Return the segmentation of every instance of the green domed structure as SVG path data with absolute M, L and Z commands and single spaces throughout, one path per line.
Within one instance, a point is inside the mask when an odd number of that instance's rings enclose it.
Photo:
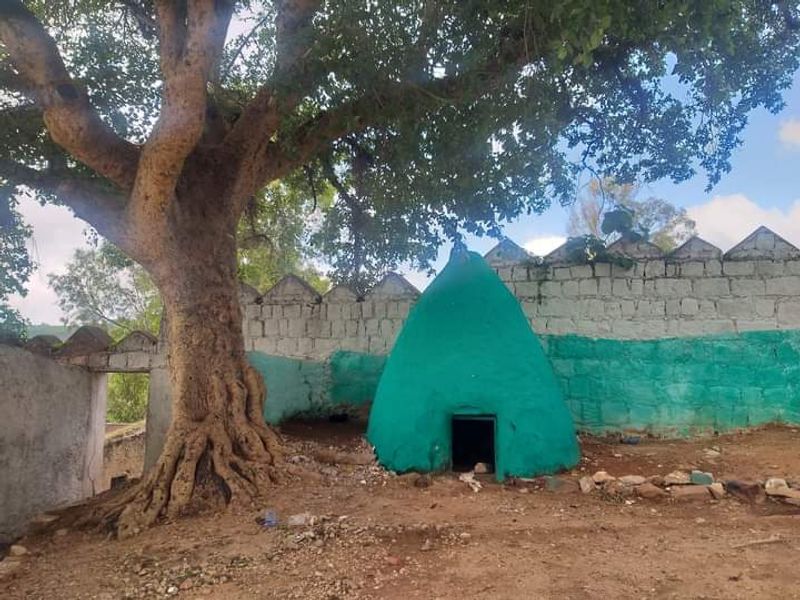
M 399 472 L 412 471 L 469 470 L 477 462 L 486 462 L 500 480 L 508 476 L 531 476 L 550 473 L 574 466 L 580 457 L 575 428 L 551 366 L 515 297 L 478 253 L 455 249 L 448 264 L 422 295 L 411 312 L 386 363 L 371 410 L 367 435 L 382 465 Z

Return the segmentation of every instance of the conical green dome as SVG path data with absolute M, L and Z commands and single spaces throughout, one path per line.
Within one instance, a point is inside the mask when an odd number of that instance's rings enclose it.
M 449 469 L 451 463 L 453 418 L 475 416 L 494 417 L 495 470 L 499 480 L 507 476 L 529 476 L 553 472 L 574 466 L 580 457 L 574 426 L 549 362 L 515 298 L 481 256 L 473 252 L 455 251 L 448 264 L 422 295 L 409 316 L 386 364 L 372 407 L 368 429 L 368 439 L 375 447 L 380 463 L 399 472 L 411 470 L 432 471 Z

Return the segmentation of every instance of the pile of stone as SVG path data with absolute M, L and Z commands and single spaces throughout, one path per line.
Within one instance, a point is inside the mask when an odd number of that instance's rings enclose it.
M 730 479 L 724 481 L 716 480 L 711 473 L 697 470 L 687 471 L 674 471 L 665 476 L 658 475 L 647 477 L 637 475 L 613 476 L 605 471 L 598 471 L 594 475 L 581 477 L 578 483 L 581 491 L 585 493 L 599 492 L 607 496 L 621 498 L 634 496 L 646 499 L 670 498 L 681 501 L 700 500 L 718 500 L 728 495 L 752 503 L 761 503 L 768 497 L 790 504 L 800 506 L 800 486 L 794 486 L 779 478 L 770 478 L 763 482 Z

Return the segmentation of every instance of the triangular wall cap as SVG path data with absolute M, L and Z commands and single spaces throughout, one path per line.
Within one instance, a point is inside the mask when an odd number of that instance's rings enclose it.
M 543 262 L 544 262 L 550 265 L 566 264 L 570 262 L 570 259 L 568 249 L 568 242 L 565 242 L 543 257 Z
M 772 259 L 795 259 L 800 258 L 800 250 L 795 246 L 768 228 L 762 225 L 728 251 L 723 258 L 727 260 Z
M 639 259 L 640 258 L 650 258 L 655 259 L 664 257 L 664 253 L 659 247 L 652 243 L 644 240 L 634 241 L 625 240 L 621 238 L 607 247 L 608 252 L 620 254 L 629 258 Z
M 139 351 L 154 352 L 157 344 L 157 338 L 151 334 L 147 332 L 137 330 L 130 333 L 113 347 L 113 351 L 118 352 L 130 352 Z
M 56 336 L 44 334 L 35 336 L 26 342 L 23 347 L 27 350 L 33 353 L 47 355 L 51 354 L 62 344 L 62 340 Z
M 668 255 L 669 259 L 677 261 L 690 260 L 720 259 L 722 255 L 722 250 L 699 237 L 695 235 L 691 237 L 673 251 Z
M 353 289 L 346 285 L 340 284 L 333 287 L 321 297 L 324 303 L 343 303 L 354 302 L 358 300 L 358 295 Z
M 261 296 L 257 289 L 244 282 L 239 281 L 239 297 L 241 304 L 251 304 L 260 303 Z
M 65 357 L 82 356 L 94 353 L 108 350 L 113 344 L 113 340 L 106 331 L 101 328 L 94 326 L 82 326 L 70 336 L 58 350 L 55 354 L 60 357 Z
M 535 258 L 534 256 L 508 238 L 505 238 L 496 245 L 484 255 L 484 260 L 492 266 L 500 266 L 518 264 L 522 262 L 530 261 Z
M 262 296 L 262 303 L 268 304 L 320 303 L 322 297 L 313 287 L 304 280 L 293 274 L 287 274 Z
M 383 279 L 370 290 L 366 295 L 367 298 L 411 299 L 416 299 L 420 294 L 419 290 L 399 274 L 391 272 L 385 275 Z

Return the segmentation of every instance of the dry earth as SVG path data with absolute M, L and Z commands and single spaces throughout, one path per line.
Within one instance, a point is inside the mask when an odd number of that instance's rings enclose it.
M 187 518 L 158 526 L 131 540 L 117 541 L 92 532 L 52 530 L 22 539 L 28 555 L 0 563 L 0 599 L 98 598 L 351 599 L 681 598 L 800 598 L 800 508 L 770 500 L 754 506 L 734 499 L 692 501 L 625 499 L 596 492 L 584 495 L 568 484 L 554 492 L 532 483 L 498 484 L 487 482 L 477 494 L 453 476 L 395 476 L 371 465 L 343 464 L 363 461 L 365 448 L 353 424 L 294 424 L 284 429 L 291 459 L 319 475 L 319 482 L 309 479 L 277 488 L 264 507 Z M 664 475 L 676 469 L 701 468 L 720 478 L 761 479 L 771 476 L 800 480 L 800 434 L 797 429 L 771 428 L 734 435 L 674 442 L 643 440 L 637 446 L 596 439 L 583 439 L 584 460 L 568 480 L 603 469 L 614 475 Z M 266 528 L 256 522 L 264 508 L 276 511 L 280 525 Z M 289 527 L 287 517 L 304 511 L 314 516 L 305 525 Z

